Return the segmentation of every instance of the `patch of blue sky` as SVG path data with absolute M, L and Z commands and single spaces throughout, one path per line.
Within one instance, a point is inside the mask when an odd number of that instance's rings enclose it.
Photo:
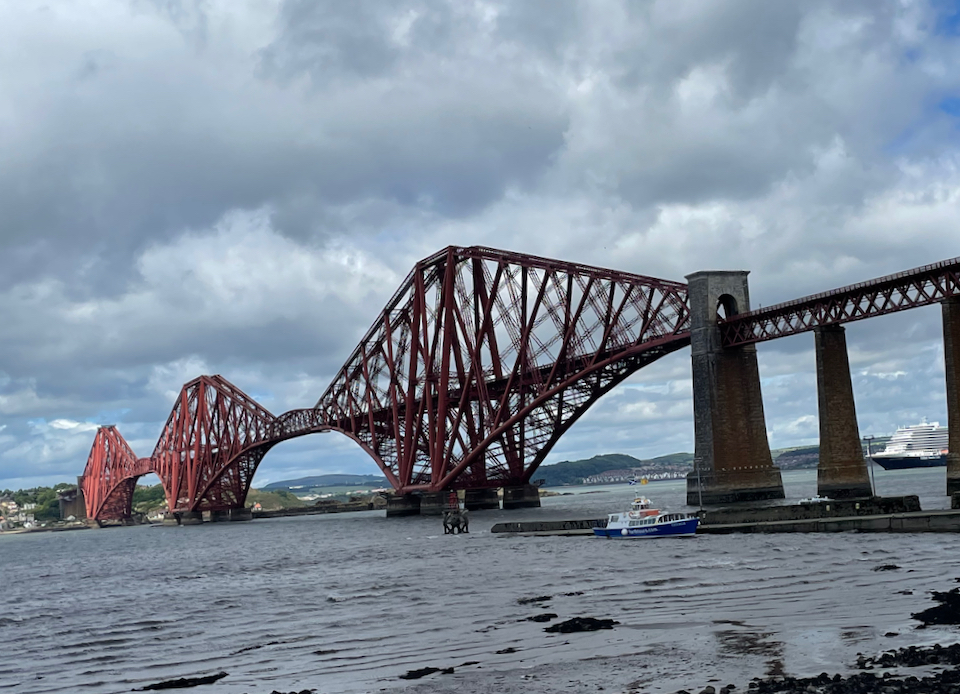
M 941 100 L 938 105 L 939 110 L 947 114 L 956 118 L 960 118 L 960 96 L 949 96 Z
M 924 108 L 920 116 L 904 128 L 883 147 L 883 152 L 887 155 L 893 157 L 909 156 L 918 148 L 929 144 L 929 140 L 924 137 L 926 129 L 937 123 L 941 123 L 946 115 L 951 119 L 960 119 L 960 96 L 944 96 L 938 100 L 930 99 L 930 105 Z M 960 122 L 955 122 L 951 140 L 960 138 Z
M 267 406 L 263 403 L 274 402 L 275 396 L 273 392 L 269 391 L 263 391 L 261 392 L 250 392 L 249 394 L 252 399 L 263 406 Z
M 933 6 L 936 12 L 937 16 L 934 32 L 937 35 L 952 36 L 960 36 L 960 0 L 933 0 Z
M 131 408 L 122 408 L 113 410 L 100 410 L 92 419 L 86 419 L 87 423 L 101 425 L 99 426 L 115 424 L 123 421 L 123 416 L 131 411 Z

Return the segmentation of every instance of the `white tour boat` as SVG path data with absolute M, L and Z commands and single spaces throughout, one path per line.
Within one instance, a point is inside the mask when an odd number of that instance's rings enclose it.
M 657 509 L 652 509 L 650 500 L 644 497 L 636 497 L 632 503 L 630 511 L 610 514 L 605 528 L 594 528 L 595 535 L 599 537 L 627 539 L 669 536 L 694 536 L 700 520 L 695 514 L 679 513 L 664 513 Z

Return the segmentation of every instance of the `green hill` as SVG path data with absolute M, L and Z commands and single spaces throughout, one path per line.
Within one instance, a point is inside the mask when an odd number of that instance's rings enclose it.
M 584 479 L 613 470 L 637 470 L 638 474 L 675 473 L 684 473 L 692 470 L 693 455 L 689 453 L 676 453 L 645 460 L 638 459 L 626 454 L 613 453 L 595 456 L 589 459 L 562 462 L 550 465 L 541 465 L 532 477 L 543 480 L 543 486 L 555 486 L 581 484 Z
M 387 479 L 381 476 L 371 475 L 339 474 L 327 474 L 300 478 L 291 480 L 284 480 L 271 483 L 260 488 L 265 491 L 283 489 L 297 491 L 303 491 L 315 488 L 351 486 L 383 487 L 388 485 Z

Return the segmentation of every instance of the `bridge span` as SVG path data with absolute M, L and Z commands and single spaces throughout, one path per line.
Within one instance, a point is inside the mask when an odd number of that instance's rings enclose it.
M 260 461 L 277 442 L 331 430 L 350 437 L 374 460 L 396 491 L 387 514 L 439 512 L 449 490 L 464 490 L 468 508 L 496 507 L 500 488 L 505 508 L 540 505 L 531 477 L 561 436 L 600 398 L 637 370 L 690 344 L 694 387 L 695 469 L 688 479 L 688 503 L 713 503 L 783 497 L 783 485 L 768 448 L 755 343 L 807 331 L 815 332 L 821 432 L 820 493 L 838 497 L 869 496 L 871 489 L 858 434 L 843 323 L 934 303 L 943 304 L 950 441 L 947 492 L 960 491 L 960 401 L 956 381 L 960 350 L 960 258 L 751 311 L 746 271 L 714 271 L 689 274 L 685 283 L 482 247 L 449 247 L 417 263 L 314 406 L 274 415 L 221 376 L 201 376 L 184 385 L 150 457 L 138 458 L 115 427 L 100 427 L 79 484 L 90 520 L 129 518 L 135 481 L 148 472 L 160 476 L 170 510 L 193 518 L 207 510 L 218 518 L 245 518 L 245 499 Z

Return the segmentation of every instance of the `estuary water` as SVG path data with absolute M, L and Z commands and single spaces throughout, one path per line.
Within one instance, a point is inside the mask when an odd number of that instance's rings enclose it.
M 0 536 L 0 690 L 27 694 L 57 692 L 124 693 L 159 681 L 227 672 L 219 682 L 184 691 L 219 694 L 268 694 L 273 691 L 364 692 L 671 692 L 734 683 L 743 691 L 752 676 L 850 672 L 859 652 L 870 655 L 902 645 L 960 642 L 957 627 L 918 628 L 909 615 L 932 605 L 928 591 L 955 587 L 960 535 L 832 534 L 735 535 L 619 542 L 586 537 L 502 537 L 488 532 L 494 523 L 505 520 L 596 517 L 625 508 L 638 490 L 662 508 L 686 511 L 682 481 L 577 489 L 575 494 L 545 498 L 541 510 L 473 512 L 470 535 L 444 536 L 438 517 L 386 519 L 382 512 L 313 516 L 171 528 L 154 526 Z M 881 494 L 919 494 L 924 509 L 948 507 L 943 469 L 875 473 Z M 617 620 L 614 630 L 552 635 L 530 616 L 556 613 L 555 622 L 583 615 Z M 787 494 L 793 501 L 816 492 L 816 470 L 783 473 Z M 423 667 L 454 668 L 414 680 L 400 679 L 405 672 Z

